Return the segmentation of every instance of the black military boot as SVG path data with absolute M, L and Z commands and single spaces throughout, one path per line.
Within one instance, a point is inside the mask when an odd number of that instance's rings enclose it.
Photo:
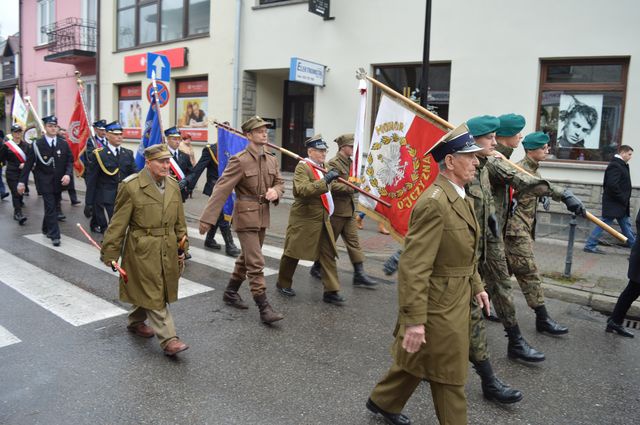
M 523 394 L 518 390 L 513 389 L 508 385 L 504 383 L 496 377 L 492 369 L 490 361 L 488 359 L 480 362 L 473 362 L 474 367 L 481 379 L 483 395 L 488 400 L 507 404 L 519 402 L 523 398 Z
M 205 247 L 214 249 L 219 250 L 221 249 L 221 245 L 215 240 L 215 235 L 217 230 L 217 226 L 212 226 L 207 233 L 205 238 L 204 245 Z
M 223 237 L 225 244 L 225 251 L 227 255 L 233 257 L 238 257 L 240 254 L 242 250 L 238 249 L 234 242 L 230 227 L 220 227 L 220 231 Z
M 545 360 L 545 354 L 530 346 L 526 340 L 522 336 L 518 325 L 516 325 L 505 329 L 506 332 L 509 339 L 508 346 L 508 357 L 513 358 L 517 358 L 529 362 L 540 362 Z
M 560 335 L 569 333 L 568 327 L 559 324 L 554 320 L 550 317 L 546 309 L 545 304 L 535 308 L 536 318 L 536 330 L 541 333 L 546 332 L 552 335 Z
M 366 275 L 363 268 L 363 263 L 353 263 L 354 270 L 353 281 L 353 285 L 356 287 L 361 287 L 371 289 L 375 289 L 377 282 Z
M 248 309 L 248 305 L 244 302 L 238 292 L 239 289 L 242 283 L 241 281 L 232 280 L 229 281 L 227 286 L 223 295 L 223 302 L 228 305 L 240 309 Z
M 263 323 L 268 324 L 281 320 L 285 317 L 280 313 L 275 312 L 268 302 L 266 298 L 266 294 L 263 293 L 257 296 L 254 296 L 254 300 L 259 309 L 260 313 L 260 318 Z
M 27 217 L 22 214 L 21 208 L 15 208 L 14 211 L 14 217 L 13 215 L 14 220 L 18 221 L 19 225 L 24 225 L 27 220 Z
M 317 279 L 321 279 L 322 278 L 321 273 L 321 268 L 320 264 L 318 260 L 316 260 L 313 264 L 310 270 L 310 275 L 315 278 Z

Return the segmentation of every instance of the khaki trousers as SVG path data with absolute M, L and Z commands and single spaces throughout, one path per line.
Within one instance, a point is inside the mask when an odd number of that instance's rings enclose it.
M 330 219 L 331 224 L 335 240 L 337 243 L 338 236 L 341 236 L 347 250 L 350 260 L 352 264 L 363 263 L 364 257 L 360 246 L 357 226 L 354 217 L 339 217 L 332 215 Z
M 150 326 L 154 331 L 159 341 L 163 350 L 170 340 L 177 338 L 174 322 L 171 314 L 167 307 L 160 310 L 150 310 L 134 305 L 128 315 L 128 326 L 131 327 L 148 320 Z
M 413 393 L 422 379 L 403 370 L 394 363 L 384 378 L 375 387 L 370 397 L 372 401 L 382 409 L 390 413 L 400 414 L 406 403 Z M 467 407 L 464 386 L 460 385 L 449 385 L 436 382 L 429 382 L 436 414 L 441 425 L 467 425 Z
M 264 276 L 265 259 L 262 253 L 262 247 L 265 236 L 265 228 L 262 228 L 258 231 L 237 231 L 236 233 L 241 245 L 241 254 L 236 261 L 234 270 L 230 280 L 242 282 L 246 279 L 249 279 L 250 290 L 254 298 L 265 293 L 266 288 L 266 284 Z

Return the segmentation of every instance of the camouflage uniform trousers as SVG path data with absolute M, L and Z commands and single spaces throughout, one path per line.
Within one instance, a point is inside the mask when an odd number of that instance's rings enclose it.
M 507 262 L 509 269 L 515 276 L 528 305 L 533 309 L 544 304 L 544 297 L 541 279 L 536 264 L 533 252 L 533 240 L 527 236 L 505 236 L 505 251 Z
M 487 346 L 487 340 L 485 324 L 482 311 L 474 297 L 471 302 L 470 323 L 470 331 L 469 360 L 475 364 L 489 359 L 489 354 Z
M 517 325 L 515 306 L 513 302 L 512 289 L 509 270 L 507 264 L 504 247 L 502 241 L 494 241 L 488 240 L 486 248 L 486 259 L 480 262 L 479 267 L 480 274 L 483 280 L 497 314 L 500 318 L 505 328 L 508 328 Z

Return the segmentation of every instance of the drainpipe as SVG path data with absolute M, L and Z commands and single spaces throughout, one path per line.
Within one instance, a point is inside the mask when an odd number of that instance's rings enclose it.
M 23 89 L 23 56 L 24 52 L 23 47 L 23 41 L 24 33 L 23 29 L 22 20 L 23 15 L 22 10 L 24 6 L 24 0 L 20 0 L 19 7 L 19 48 L 18 58 L 19 62 L 18 79 L 18 89 L 22 97 L 25 95 Z
M 97 0 L 96 5 L 97 10 L 96 13 L 96 44 L 95 48 L 96 50 L 95 71 L 96 79 L 95 102 L 95 114 L 94 118 L 96 121 L 100 119 L 100 77 L 100 34 L 101 0 Z M 92 123 L 89 123 L 90 126 Z
M 232 127 L 237 128 L 239 108 L 239 98 L 240 92 L 239 88 L 240 72 L 239 62 L 240 58 L 240 38 L 241 30 L 240 26 L 241 24 L 242 0 L 236 0 L 236 12 L 235 35 L 235 45 L 233 73 L 233 106 Z

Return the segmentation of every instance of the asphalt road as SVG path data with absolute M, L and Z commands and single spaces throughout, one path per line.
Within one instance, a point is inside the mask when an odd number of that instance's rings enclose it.
M 12 335 L 14 343 L 0 347 L 0 424 L 22 425 L 42 424 L 382 424 L 381 420 L 369 414 L 363 406 L 372 388 L 391 363 L 390 348 L 396 312 L 396 286 L 382 282 L 376 291 L 351 288 L 351 274 L 345 258 L 341 259 L 340 277 L 348 304 L 340 308 L 322 303 L 322 285 L 308 276 L 308 267 L 300 266 L 295 276 L 296 297 L 286 300 L 274 292 L 276 275 L 267 276 L 270 300 L 286 318 L 271 328 L 261 324 L 254 304 L 247 312 L 226 307 L 220 299 L 229 275 L 216 260 L 190 262 L 184 276 L 193 292 L 171 306 L 180 337 L 192 347 L 175 359 L 164 357 L 155 339 L 140 339 L 125 331 L 126 316 L 116 309 L 129 307 L 118 302 L 116 279 L 108 269 L 95 265 L 97 257 L 74 226 L 76 222 L 86 223 L 80 208 L 62 203 L 68 218 L 62 225 L 62 248 L 57 251 L 39 237 L 42 212 L 42 201 L 33 195 L 27 199 L 28 225 L 20 227 L 10 218 L 11 206 L 6 200 L 0 204 L 1 257 L 5 266 L 0 275 L 0 335 Z M 499 324 L 487 323 L 493 364 L 500 378 L 525 392 L 524 400 L 516 405 L 500 406 L 483 400 L 478 377 L 471 370 L 467 387 L 470 424 L 639 424 L 640 420 L 640 338 L 624 339 L 604 332 L 605 317 L 582 306 L 548 299 L 548 309 L 558 321 L 570 326 L 570 334 L 562 339 L 536 334 L 533 314 L 526 306 L 520 293 L 515 294 L 521 327 L 528 341 L 547 354 L 547 361 L 533 366 L 506 359 L 506 340 Z M 55 291 L 47 299 L 58 308 L 74 310 L 78 291 L 116 307 L 112 317 L 94 320 L 91 310 L 72 319 L 33 300 L 45 291 Z M 437 423 L 427 385 L 420 386 L 404 410 L 416 424 Z M 55 292 L 61 284 L 69 286 L 68 302 L 59 300 Z M 267 267 L 277 271 L 278 259 L 267 257 Z M 281 240 L 267 237 L 266 243 L 281 248 Z M 247 286 L 240 290 L 245 300 L 251 300 Z M 379 260 L 370 260 L 366 266 L 380 268 Z M 192 247 L 203 248 L 201 240 L 192 239 Z M 75 327 L 72 320 L 85 321 Z

